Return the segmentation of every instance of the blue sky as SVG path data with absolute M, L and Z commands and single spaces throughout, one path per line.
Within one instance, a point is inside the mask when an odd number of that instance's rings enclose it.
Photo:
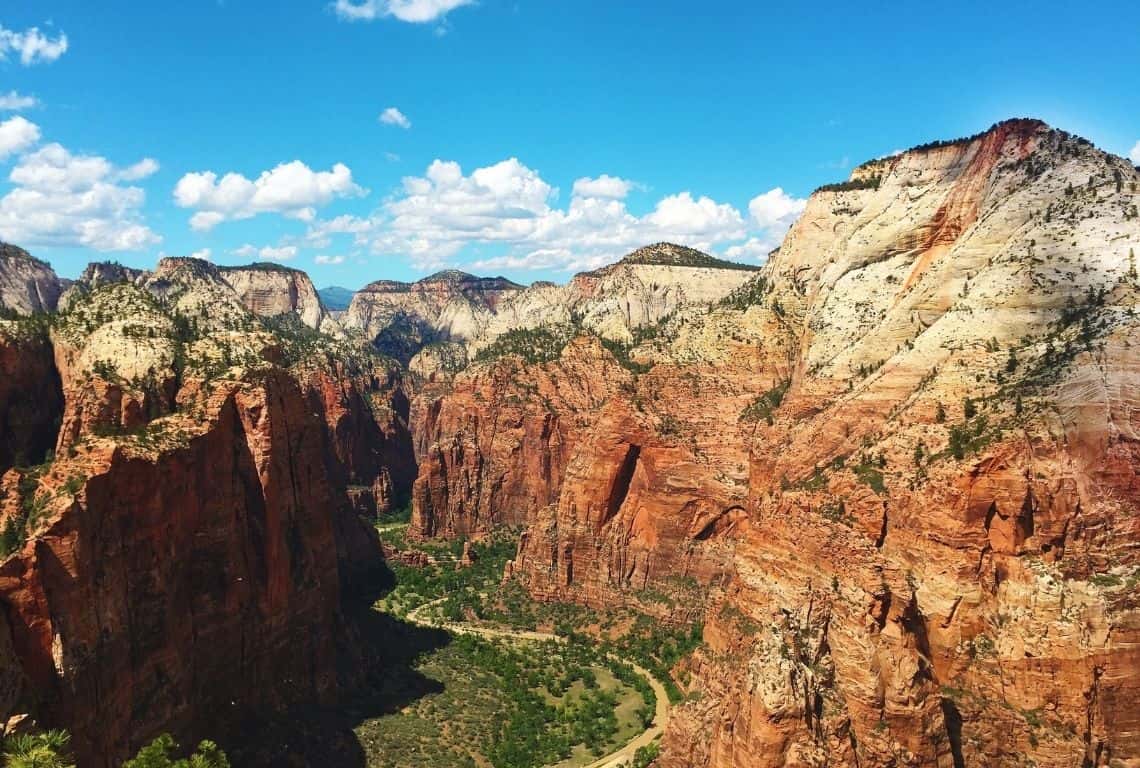
M 307 270 L 318 284 L 353 287 L 381 278 L 412 279 L 447 265 L 529 281 L 565 278 L 574 270 L 609 261 L 651 239 L 679 240 L 742 260 L 758 261 L 779 239 L 813 187 L 846 177 L 855 163 L 929 140 L 971 134 L 1009 116 L 1037 116 L 1140 163 L 1140 10 L 1135 3 L 1098 3 L 1076 11 L 1063 2 L 928 4 L 868 3 L 760 4 L 751 2 L 472 0 L 193 0 L 178 4 L 113 0 L 8 0 L 0 11 L 0 234 L 49 261 L 64 275 L 75 276 L 89 260 L 111 259 L 149 268 L 159 255 L 207 255 L 220 264 L 272 259 Z

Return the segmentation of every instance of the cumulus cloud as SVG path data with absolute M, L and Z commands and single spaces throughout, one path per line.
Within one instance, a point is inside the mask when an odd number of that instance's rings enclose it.
M 122 170 L 119 174 L 120 179 L 126 181 L 137 181 L 149 177 L 159 170 L 159 165 L 157 161 L 151 158 L 145 158 L 140 161 Z
M 370 218 L 345 216 L 313 223 L 304 239 L 306 244 L 326 249 L 335 235 L 351 235 L 357 245 L 367 247 L 375 254 L 404 255 L 423 268 L 448 264 L 467 248 L 493 252 L 469 264 L 473 269 L 586 269 L 608 263 L 647 243 L 665 240 L 679 242 L 706 250 L 746 238 L 750 228 L 744 216 L 731 205 L 685 191 L 662 198 L 644 215 L 633 215 L 624 202 L 633 182 L 607 175 L 576 180 L 568 205 L 556 206 L 559 190 L 515 157 L 465 173 L 458 163 L 436 159 L 421 176 L 409 176 Z
M 378 119 L 381 124 L 396 126 L 406 130 L 411 128 L 411 122 L 400 110 L 395 107 L 387 107 L 380 115 Z
M 7 59 L 9 54 L 16 54 L 21 64 L 25 66 L 55 61 L 68 50 L 68 41 L 66 34 L 61 34 L 53 40 L 35 27 L 19 32 L 7 29 L 0 25 L 0 60 Z
M 174 191 L 174 200 L 179 207 L 196 210 L 190 220 L 192 228 L 199 231 L 207 231 L 224 221 L 251 218 L 261 213 L 275 213 L 305 221 L 314 221 L 317 207 L 326 205 L 334 199 L 364 195 L 366 191 L 353 182 L 351 169 L 339 162 L 328 171 L 314 171 L 299 160 L 279 165 L 251 180 L 240 174 L 231 172 L 221 177 L 211 171 L 185 174 L 178 182 Z
M 586 177 L 576 180 L 573 185 L 572 191 L 574 195 L 585 197 L 616 199 L 624 199 L 634 186 L 633 182 L 604 174 L 596 178 L 590 178 Z
M 23 151 L 37 143 L 42 135 L 38 126 L 22 117 L 16 116 L 0 123 L 0 163 L 13 155 Z
M 10 90 L 7 94 L 0 94 L 0 111 L 20 111 L 33 108 L 39 106 L 39 100 L 35 97 L 21 94 L 14 90 Z
M 341 255 L 318 255 L 314 258 L 314 262 L 319 265 L 339 265 L 345 262 L 345 256 Z
M 1140 165 L 1140 141 L 1137 142 L 1130 152 L 1129 155 L 1130 160 L 1135 164 Z
M 295 246 L 266 246 L 259 248 L 248 243 L 232 251 L 233 254 L 241 258 L 254 258 L 266 261 L 282 262 L 291 260 L 298 255 L 299 249 Z
M 142 222 L 141 209 L 145 201 L 145 192 L 140 188 L 121 184 L 128 176 L 103 157 L 91 155 L 75 155 L 56 142 L 22 156 L 8 176 L 14 187 L 0 201 L 0 239 L 23 244 L 53 246 L 83 246 L 102 251 L 120 251 L 139 250 L 161 242 L 161 238 Z M 38 140 L 38 128 L 32 141 Z
M 212 260 L 212 249 L 206 247 L 190 253 L 190 258 L 193 258 L 208 261 Z
M 749 212 L 756 225 L 764 229 L 776 229 L 786 231 L 794 222 L 803 211 L 807 203 L 806 199 L 800 199 L 791 197 L 779 186 L 752 199 L 749 204 Z
M 474 4 L 475 0 L 336 0 L 333 6 L 338 18 L 349 21 L 370 21 L 384 17 L 391 17 L 403 22 L 418 23 L 428 23 L 442 18 L 451 11 L 460 7 Z
M 724 253 L 725 257 L 734 261 L 755 263 L 766 261 L 772 250 L 779 246 L 780 239 L 766 235 L 762 237 L 750 237 L 746 242 L 727 248 Z

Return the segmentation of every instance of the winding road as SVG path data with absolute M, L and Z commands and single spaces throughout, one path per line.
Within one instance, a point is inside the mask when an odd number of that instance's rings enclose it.
M 617 768 L 631 763 L 637 750 L 648 745 L 661 736 L 671 715 L 671 705 L 666 688 L 653 674 L 638 664 L 608 653 L 606 657 L 612 661 L 628 664 L 649 683 L 656 696 L 656 709 L 654 718 L 649 728 L 617 750 L 583 767 L 588 768 Z M 444 602 L 447 598 L 440 598 L 417 607 L 406 615 L 406 620 L 417 625 L 446 630 L 453 633 L 473 635 L 489 638 L 499 638 L 538 642 L 552 641 L 563 644 L 567 639 L 552 633 L 521 630 L 515 630 L 473 625 L 459 622 L 448 622 L 424 616 L 425 612 Z

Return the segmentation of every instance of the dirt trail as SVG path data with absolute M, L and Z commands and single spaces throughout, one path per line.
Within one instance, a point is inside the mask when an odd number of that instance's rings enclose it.
M 649 683 L 656 696 L 656 709 L 653 722 L 648 728 L 622 747 L 583 767 L 588 768 L 617 768 L 631 763 L 638 748 L 648 745 L 661 736 L 671 715 L 671 703 L 665 686 L 650 672 L 638 664 L 609 653 L 606 658 L 628 664 Z M 505 629 L 442 621 L 424 616 L 425 612 L 442 603 L 447 598 L 440 598 L 420 606 L 409 613 L 405 620 L 418 625 L 443 629 L 458 634 L 466 634 L 489 638 L 500 638 L 539 642 L 551 641 L 563 644 L 566 639 L 553 633 Z

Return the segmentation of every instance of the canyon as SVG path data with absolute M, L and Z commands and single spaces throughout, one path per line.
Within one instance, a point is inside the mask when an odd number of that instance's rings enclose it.
M 559 286 L 443 271 L 416 283 L 372 282 L 341 312 L 328 310 L 305 273 L 272 265 L 221 268 L 197 259 L 163 258 L 152 272 L 94 263 L 72 284 L 14 245 L 0 250 L 0 513 L 5 549 L 0 571 L 0 712 L 68 727 L 82 765 L 113 766 L 161 731 L 192 740 L 301 705 L 339 706 L 366 661 L 351 607 L 369 602 L 389 572 L 373 521 L 410 505 L 410 541 L 486 540 L 510 528 L 519 542 L 502 578 L 537 602 L 633 611 L 667 627 L 702 626 L 699 645 L 670 671 L 683 696 L 661 739 L 660 768 L 763 768 L 781 766 L 1140 766 L 1140 517 L 1140 374 L 1138 169 L 1038 120 L 1017 119 L 964 139 L 932 143 L 858 166 L 847 181 L 821 188 L 761 268 L 730 263 L 676 244 L 653 244 Z

